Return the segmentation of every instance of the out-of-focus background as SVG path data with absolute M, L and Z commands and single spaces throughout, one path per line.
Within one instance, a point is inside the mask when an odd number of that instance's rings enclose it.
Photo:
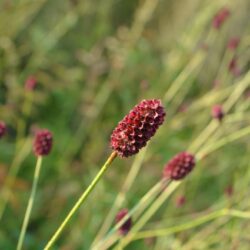
M 204 152 L 193 173 L 185 179 L 176 191 L 153 216 L 143 229 L 167 228 L 190 221 L 213 210 L 232 207 L 242 211 L 249 211 L 250 177 L 250 142 L 249 138 L 250 114 L 249 74 L 250 42 L 250 0 L 223 1 L 219 0 L 107 0 L 103 1 L 89 0 L 0 0 L 0 119 L 6 122 L 8 129 L 7 135 L 0 139 L 0 249 L 7 250 L 15 249 L 31 188 L 36 159 L 32 151 L 33 132 L 38 128 L 47 128 L 53 132 L 54 142 L 52 153 L 44 159 L 35 202 L 23 249 L 41 249 L 56 229 L 79 196 L 89 183 L 110 153 L 109 137 L 118 122 L 141 99 L 160 98 L 167 111 L 167 119 L 145 150 L 136 156 L 126 159 L 117 159 L 84 205 L 68 226 L 53 249 L 89 249 L 123 185 L 131 168 L 135 169 L 132 180 L 117 208 L 122 207 L 133 208 L 147 191 L 162 177 L 162 170 L 166 162 L 178 152 L 189 149 L 194 152 Z M 199 226 L 160 237 L 152 237 L 133 241 L 125 249 L 191 249 L 229 249 L 248 250 L 250 243 L 250 220 L 224 217 L 204 223 Z M 212 121 L 211 108 L 218 103 L 225 109 L 225 118 L 222 123 Z M 225 20 L 214 17 L 221 11 L 227 12 Z M 27 89 L 27 81 L 36 82 L 35 89 Z

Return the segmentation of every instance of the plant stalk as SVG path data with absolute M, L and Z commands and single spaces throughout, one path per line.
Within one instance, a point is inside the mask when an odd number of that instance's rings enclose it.
M 17 250 L 21 250 L 23 245 L 23 243 L 25 236 L 27 228 L 31 213 L 34 202 L 35 197 L 38 183 L 40 172 L 41 167 L 42 163 L 42 158 L 40 155 L 37 159 L 37 161 L 35 169 L 34 178 L 32 186 L 31 194 L 29 199 L 27 208 L 25 214 L 24 220 L 22 226 L 21 233 L 20 233 L 18 242 L 17 246 Z
M 103 175 L 116 157 L 117 155 L 116 151 L 115 153 L 114 151 L 109 157 L 98 173 L 84 192 L 75 204 L 66 217 L 59 227 L 48 242 L 44 248 L 44 250 L 47 250 L 51 248 L 62 232 L 65 227 L 70 221 L 72 217 L 84 202 L 90 194 Z

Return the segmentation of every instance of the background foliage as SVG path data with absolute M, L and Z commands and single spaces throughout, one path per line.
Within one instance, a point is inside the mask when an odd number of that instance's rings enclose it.
M 4 187 L 7 177 L 11 185 L 11 194 L 0 223 L 0 249 L 15 249 L 32 183 L 35 161 L 32 151 L 33 130 L 37 127 L 50 129 L 54 135 L 54 145 L 52 153 L 45 159 L 40 176 L 39 189 L 25 241 L 25 249 L 41 249 L 110 153 L 109 136 L 119 120 L 140 100 L 148 98 L 161 98 L 167 111 L 167 121 L 152 140 L 142 158 L 142 164 L 130 188 L 124 192 L 124 201 L 118 206 L 132 208 L 138 201 L 161 177 L 164 164 L 175 154 L 197 144 L 197 149 L 209 147 L 224 138 L 229 142 L 208 155 L 201 155 L 201 160 L 194 171 L 153 217 L 144 229 L 166 228 L 189 221 L 214 209 L 231 207 L 246 211 L 250 209 L 249 199 L 250 179 L 249 133 L 231 143 L 229 136 L 249 126 L 249 83 L 250 27 L 249 18 L 250 4 L 249 0 L 220 1 L 196 0 L 178 1 L 168 0 L 104 0 L 52 0 L 0 0 L 0 119 L 6 121 L 8 128 L 8 135 L 0 140 L 0 171 L 1 205 L 6 196 Z M 88 249 L 121 188 L 132 165 L 137 158 L 117 159 L 104 178 L 57 243 L 57 249 Z M 192 229 L 162 237 L 151 238 L 132 242 L 126 249 L 249 249 L 249 239 L 250 221 L 239 219 L 220 218 Z M 217 103 L 227 103 L 228 110 L 223 124 L 211 123 L 211 107 Z M 215 14 L 222 6 L 227 6 L 232 14 L 219 30 L 214 29 L 211 24 Z M 34 74 L 38 82 L 37 87 L 30 96 L 24 88 L 25 79 Z M 240 74 L 235 76 L 228 68 L 229 61 L 236 56 Z M 228 50 L 227 44 L 231 37 L 240 37 L 240 44 L 237 50 Z M 206 131 L 207 125 L 215 129 L 202 143 L 202 131 Z M 180 196 L 185 196 L 186 202 L 182 207 L 176 208 L 176 199 Z M 233 189 L 233 195 L 224 194 L 229 187 Z M 230 107 L 226 100 L 235 100 Z M 18 129 L 24 125 L 23 135 Z M 247 83 L 242 88 L 242 80 Z

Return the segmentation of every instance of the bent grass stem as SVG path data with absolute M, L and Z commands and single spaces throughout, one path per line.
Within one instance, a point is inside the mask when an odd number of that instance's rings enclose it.
M 169 235 L 175 233 L 194 228 L 212 220 L 222 217 L 227 216 L 239 218 L 244 219 L 250 219 L 250 214 L 249 212 L 245 212 L 232 209 L 223 209 L 211 213 L 186 223 L 180 225 L 167 228 L 163 229 L 152 230 L 139 232 L 132 238 L 132 241 L 145 238 L 152 237 L 160 237 Z

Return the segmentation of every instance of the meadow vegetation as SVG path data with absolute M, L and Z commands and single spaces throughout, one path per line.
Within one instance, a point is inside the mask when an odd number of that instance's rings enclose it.
M 160 99 L 166 113 L 165 121 L 144 148 L 131 157 L 117 157 L 84 203 L 71 219 L 51 249 L 74 250 L 82 249 L 177 250 L 231 249 L 248 250 L 250 245 L 250 73 L 249 69 L 250 61 L 250 0 L 181 0 L 103 0 L 0 0 L 0 250 L 16 249 L 31 191 L 37 158 L 45 152 L 33 150 L 34 139 L 39 129 L 47 129 L 54 135 L 51 152 L 43 158 L 34 202 L 24 238 L 22 249 L 43 249 L 82 193 L 88 186 L 111 153 L 110 136 L 120 120 L 137 104 L 146 99 Z M 170 182 L 164 178 L 163 169 L 172 158 L 184 150 L 195 156 L 195 168 L 191 163 L 189 175 L 180 180 L 175 179 Z

